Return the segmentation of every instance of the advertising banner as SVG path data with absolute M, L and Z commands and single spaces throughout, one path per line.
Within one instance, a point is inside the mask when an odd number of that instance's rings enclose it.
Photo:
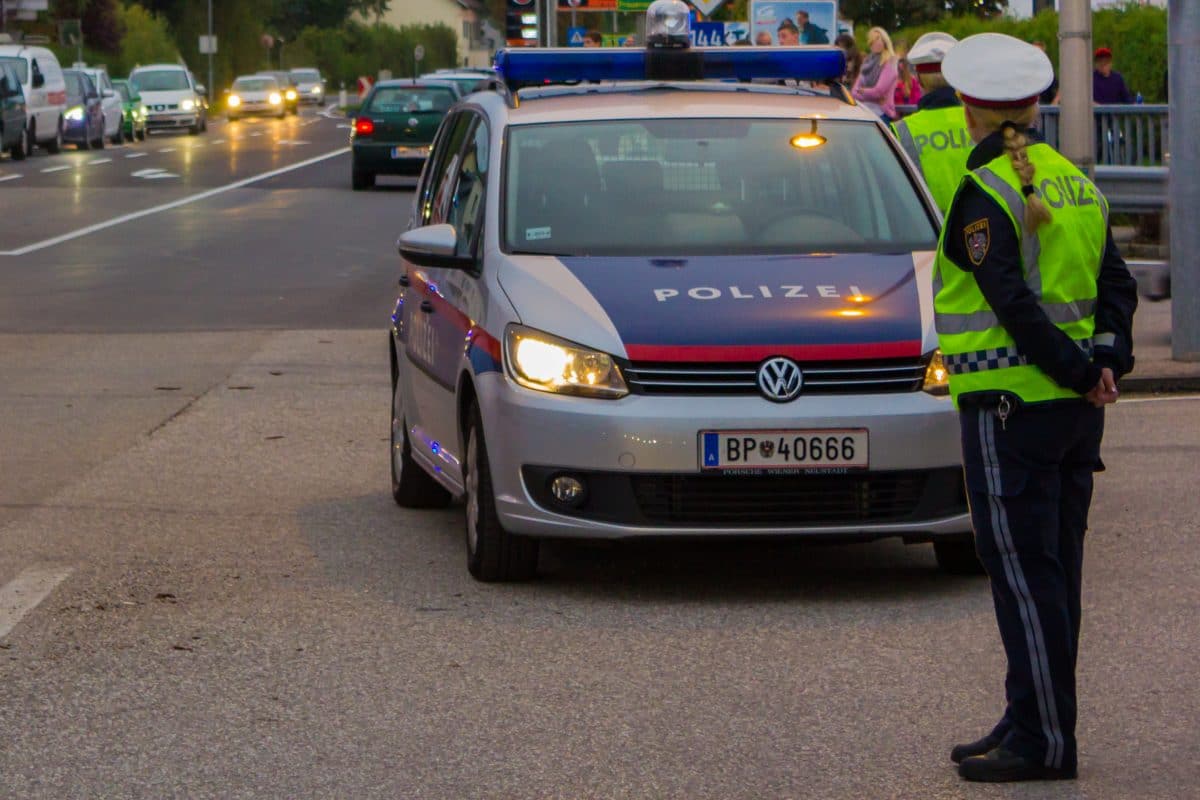
M 837 3 L 832 0 L 751 0 L 750 8 L 753 43 L 762 46 L 774 45 L 793 46 L 805 44 L 814 45 L 830 45 L 837 34 Z
M 692 45 L 698 47 L 733 46 L 739 42 L 748 40 L 750 36 L 750 25 L 746 22 L 700 22 L 694 24 L 692 28 Z

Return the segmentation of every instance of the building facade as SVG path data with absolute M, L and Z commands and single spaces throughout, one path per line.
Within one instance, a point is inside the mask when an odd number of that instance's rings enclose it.
M 458 34 L 458 64 L 462 66 L 489 67 L 500 36 L 486 21 L 482 2 L 478 0 L 402 0 L 391 4 L 391 8 L 382 16 L 381 21 L 396 27 L 443 23 Z

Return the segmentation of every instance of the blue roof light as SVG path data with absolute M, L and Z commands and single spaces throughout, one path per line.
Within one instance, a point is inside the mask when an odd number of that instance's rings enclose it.
M 584 81 L 628 81 L 653 80 L 661 76 L 647 75 L 647 50 L 614 48 L 608 49 L 544 48 L 540 49 L 500 50 L 496 55 L 495 68 L 508 83 L 522 85 Z M 788 79 L 811 81 L 831 81 L 840 79 L 845 72 L 845 55 L 838 47 L 805 47 L 784 48 L 696 48 L 656 52 L 656 59 L 674 57 L 669 53 L 677 53 L 679 58 L 699 59 L 703 79 L 727 80 Z

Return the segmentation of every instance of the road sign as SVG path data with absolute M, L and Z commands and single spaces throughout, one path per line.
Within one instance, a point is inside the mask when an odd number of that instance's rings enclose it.
M 723 4 L 726 0 L 689 0 L 690 4 L 700 11 L 706 16 L 710 16 L 713 12 Z
M 369 76 L 360 76 L 357 80 L 357 91 L 359 100 L 361 101 L 371 89 L 374 82 Z
M 725 24 L 721 22 L 699 22 L 692 26 L 693 47 L 716 47 L 725 45 Z
M 75 47 L 82 43 L 82 38 L 81 21 L 78 19 L 65 19 L 59 21 L 58 27 L 59 31 L 59 44 L 65 47 Z
M 216 54 L 218 51 L 217 36 L 199 35 L 199 54 Z
M 422 44 L 417 44 L 414 48 L 413 55 L 415 61 L 419 62 L 423 60 L 425 56 L 425 49 Z
M 569 27 L 567 31 L 567 45 L 573 47 L 582 47 L 584 44 L 584 38 L 588 28 L 582 27 Z

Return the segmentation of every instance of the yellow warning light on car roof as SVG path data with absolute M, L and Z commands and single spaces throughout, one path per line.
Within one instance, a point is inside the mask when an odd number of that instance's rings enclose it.
M 790 143 L 792 147 L 802 150 L 816 148 L 824 145 L 827 141 L 826 137 L 820 135 L 817 131 L 817 119 L 811 120 L 811 128 L 809 132 L 797 134 L 790 139 Z

